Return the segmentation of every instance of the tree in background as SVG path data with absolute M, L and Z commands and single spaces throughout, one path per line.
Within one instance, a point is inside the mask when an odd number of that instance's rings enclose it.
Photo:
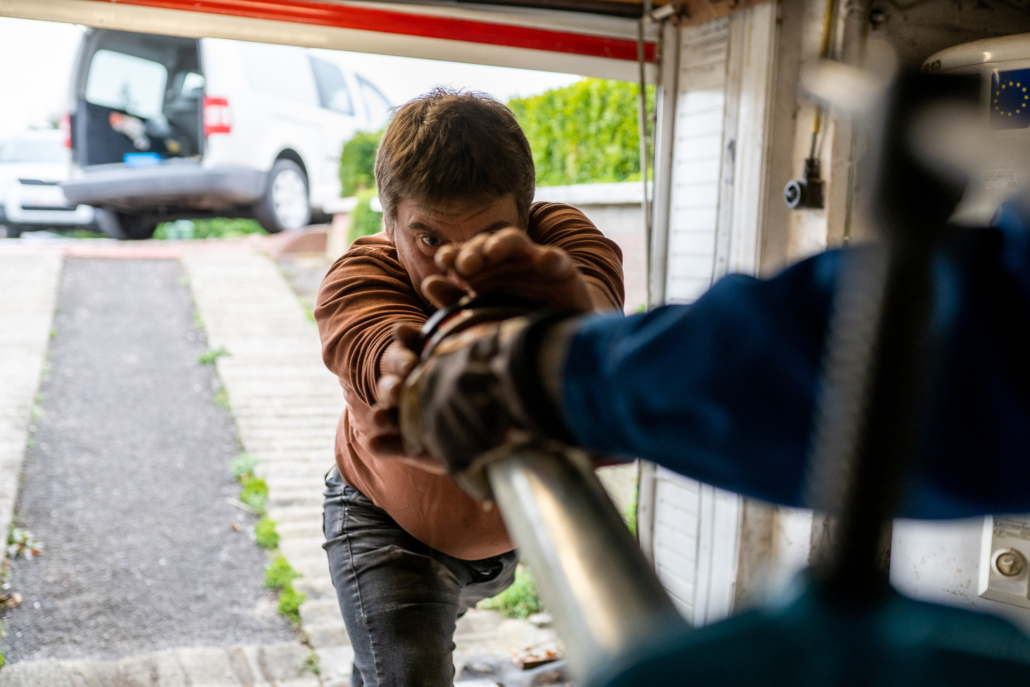
M 538 186 L 546 186 L 640 180 L 639 140 L 637 118 L 639 85 L 628 82 L 594 79 L 584 79 L 569 86 L 551 90 L 536 96 L 511 100 L 508 104 L 516 115 L 532 147 Z M 373 169 L 375 156 L 383 131 L 358 133 L 343 146 L 339 172 L 343 197 L 358 196 L 358 204 L 352 213 L 348 241 L 382 231 L 382 213 L 371 211 L 370 200 L 376 196 Z M 653 87 L 647 87 L 648 113 L 653 110 Z
M 596 79 L 585 79 L 569 86 L 548 91 L 540 95 L 512 100 L 508 103 L 516 115 L 532 147 L 538 186 L 547 186 L 640 180 L 638 123 L 637 119 L 639 88 L 635 83 Z M 654 88 L 649 86 L 647 90 L 648 113 L 653 111 Z

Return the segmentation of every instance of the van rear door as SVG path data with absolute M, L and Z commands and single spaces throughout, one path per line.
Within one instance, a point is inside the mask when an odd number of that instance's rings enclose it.
M 72 117 L 74 154 L 75 163 L 84 168 L 105 164 L 174 158 L 200 158 L 203 152 L 202 111 L 204 79 L 199 62 L 197 39 L 104 30 L 89 33 L 76 78 L 76 109 Z

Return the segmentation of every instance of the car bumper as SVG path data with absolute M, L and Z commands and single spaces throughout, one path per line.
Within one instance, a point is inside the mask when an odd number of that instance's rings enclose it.
M 171 208 L 216 209 L 252 204 L 261 198 L 265 190 L 267 174 L 258 170 L 229 165 L 206 167 L 195 161 L 172 161 L 167 163 L 150 167 L 129 167 L 123 164 L 98 165 L 84 169 L 79 177 L 63 182 L 62 189 L 70 202 L 126 211 L 144 211 L 161 207 Z
M 17 186 L 0 205 L 0 224 L 44 227 L 87 226 L 94 224 L 94 209 L 87 205 L 73 206 L 67 203 L 64 197 L 54 185 L 41 189 L 49 193 L 44 197 L 37 197 L 40 193 L 40 188 L 31 186 Z

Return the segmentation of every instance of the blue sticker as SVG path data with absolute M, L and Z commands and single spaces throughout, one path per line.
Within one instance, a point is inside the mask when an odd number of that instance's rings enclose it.
M 1030 127 L 1030 69 L 994 72 L 992 76 L 990 112 L 991 129 L 1017 129 Z
M 130 168 L 155 166 L 161 164 L 162 160 L 158 153 L 126 153 L 123 157 L 123 162 Z

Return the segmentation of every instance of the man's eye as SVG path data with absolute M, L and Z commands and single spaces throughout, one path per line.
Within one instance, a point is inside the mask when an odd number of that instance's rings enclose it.
M 424 236 L 420 238 L 424 244 L 430 247 L 438 247 L 441 243 L 441 239 L 437 237 L 433 236 Z

